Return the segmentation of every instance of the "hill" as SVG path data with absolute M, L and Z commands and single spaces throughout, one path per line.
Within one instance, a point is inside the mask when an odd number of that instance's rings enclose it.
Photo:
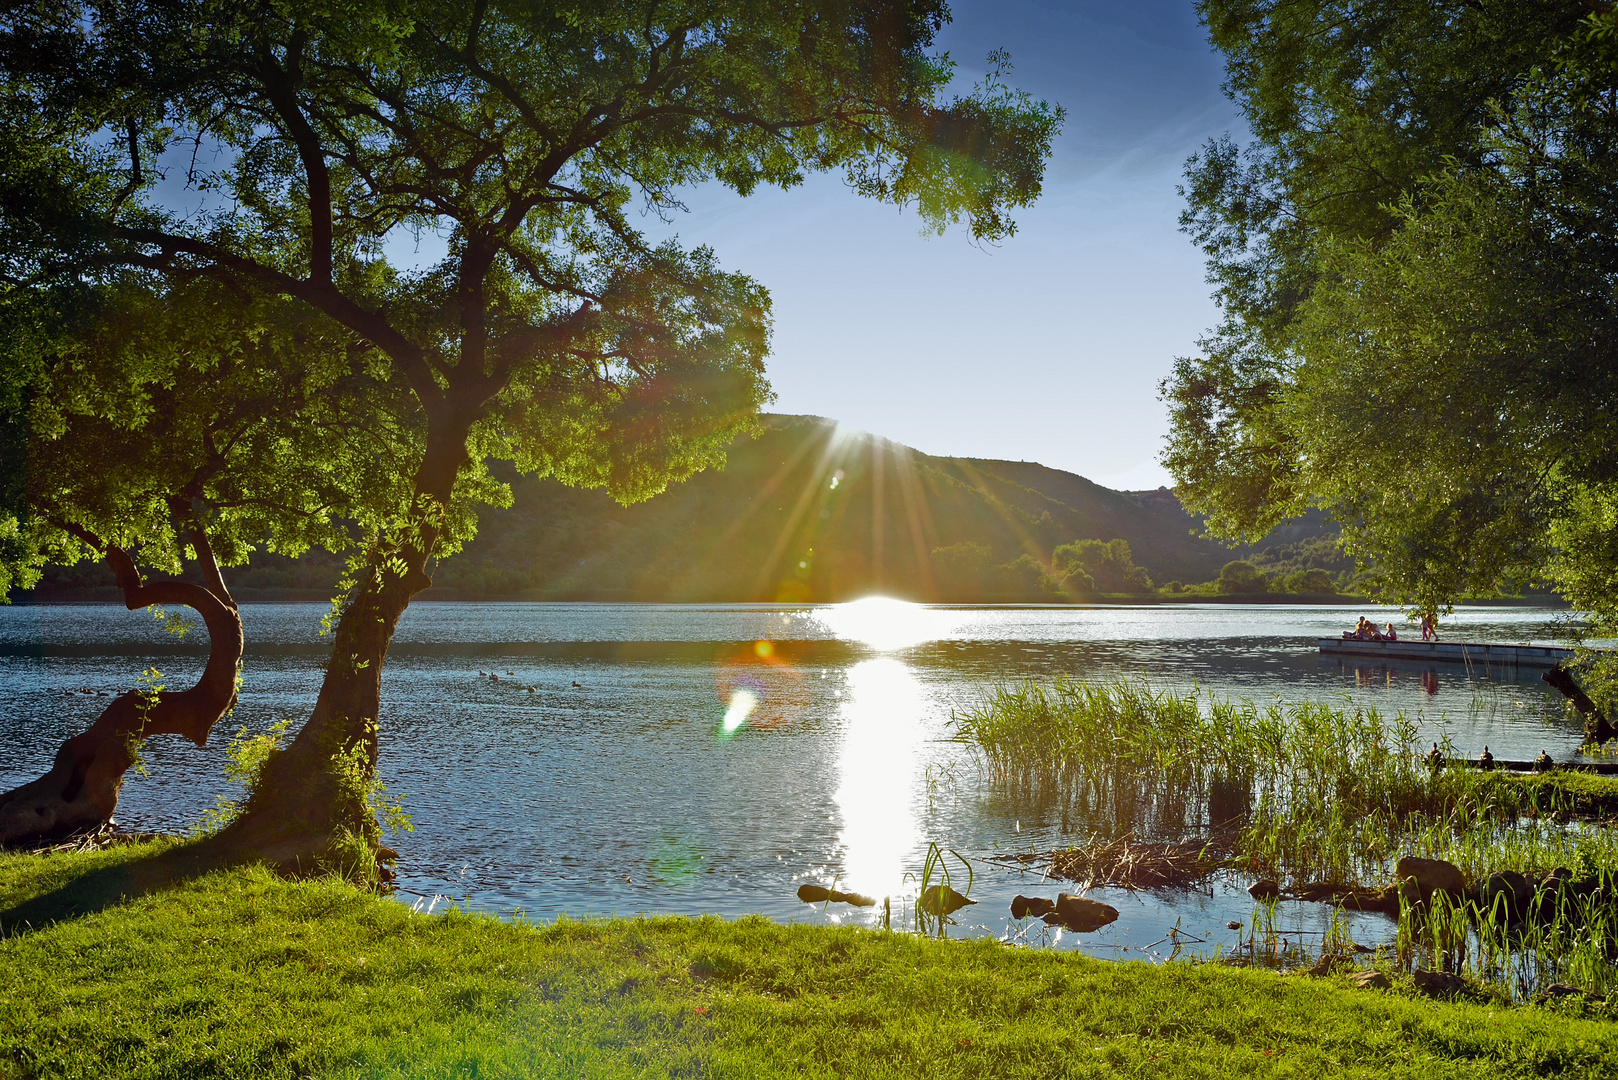
M 691 601 L 840 600 L 876 592 L 920 600 L 1060 599 L 1041 588 L 1037 571 L 998 582 L 968 579 L 947 549 L 966 550 L 989 569 L 1017 562 L 1049 570 L 1054 549 L 1077 539 L 1126 540 L 1134 559 L 1156 581 L 1202 582 L 1217 577 L 1223 564 L 1244 555 L 1193 534 L 1197 524 L 1168 489 L 1139 493 L 1113 491 L 1073 474 L 1032 463 L 938 457 L 816 417 L 769 416 L 759 437 L 737 443 L 724 470 L 699 475 L 642 505 L 618 507 L 602 492 L 572 490 L 548 480 L 514 482 L 515 506 L 488 515 L 476 541 L 438 571 L 434 593 L 446 596 Z M 1318 521 L 1293 525 L 1279 543 L 1323 538 L 1328 530 Z
M 477 540 L 438 568 L 427 598 L 570 600 L 721 601 L 831 601 L 875 593 L 935 601 L 1084 599 L 1107 592 L 1146 591 L 1142 578 L 1107 560 L 1120 551 L 1092 549 L 1081 555 L 1068 551 L 1069 576 L 1052 554 L 1076 540 L 1126 541 L 1129 555 L 1154 583 L 1210 581 L 1232 559 L 1247 558 L 1264 570 L 1326 568 L 1335 576 L 1352 568 L 1336 554 L 1326 522 L 1306 518 L 1277 531 L 1262 550 L 1233 550 L 1195 535 L 1197 523 L 1169 490 L 1121 492 L 1037 463 L 938 457 L 813 416 L 765 416 L 759 437 L 736 443 L 724 470 L 702 473 L 643 504 L 620 507 L 603 492 L 567 488 L 553 481 L 513 477 L 514 506 L 485 513 Z M 319 553 L 296 562 L 268 557 L 226 574 L 232 588 L 245 598 L 330 593 L 340 567 Z M 37 597 L 88 596 L 111 584 L 97 567 L 51 572 Z

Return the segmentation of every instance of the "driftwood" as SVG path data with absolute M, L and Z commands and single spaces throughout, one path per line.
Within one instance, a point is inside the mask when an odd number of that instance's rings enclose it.
M 1105 885 L 1136 889 L 1195 885 L 1219 868 L 1219 859 L 1207 845 L 1198 843 L 1144 842 L 1125 836 L 1113 840 L 1053 852 L 1051 873 L 1055 876 L 1086 883 L 1085 888 Z

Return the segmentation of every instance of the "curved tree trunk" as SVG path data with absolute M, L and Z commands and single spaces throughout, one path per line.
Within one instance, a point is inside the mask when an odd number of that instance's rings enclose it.
M 1569 671 L 1559 665 L 1541 674 L 1542 680 L 1561 693 L 1585 719 L 1584 745 L 1602 746 L 1614 737 L 1618 737 L 1618 733 L 1597 705 L 1589 698 Z
M 158 734 L 178 734 L 203 747 L 217 721 L 234 706 L 244 641 L 237 605 L 226 590 L 204 535 L 197 529 L 190 533 L 208 583 L 206 587 L 173 580 L 146 584 L 124 550 L 108 545 L 105 554 L 116 575 L 129 611 L 160 604 L 190 606 L 202 616 L 210 638 L 210 654 L 203 675 L 195 686 L 184 691 L 128 692 L 115 699 L 89 729 L 63 743 L 49 772 L 41 778 L 0 795 L 0 845 L 36 844 L 96 830 L 113 818 L 124 776 L 142 739 Z

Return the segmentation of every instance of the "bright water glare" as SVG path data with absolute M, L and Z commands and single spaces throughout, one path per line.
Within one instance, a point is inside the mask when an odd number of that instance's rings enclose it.
M 1580 730 L 1534 676 L 1321 657 L 1316 641 L 1350 627 L 1362 612 L 1384 623 L 1398 614 L 1357 608 L 1209 605 L 1017 608 L 928 607 L 875 599 L 828 607 L 418 603 L 407 612 L 383 676 L 382 773 L 392 792 L 402 794 L 417 831 L 398 837 L 401 899 L 439 896 L 505 914 L 761 913 L 780 920 L 875 922 L 882 910 L 800 904 L 795 889 L 806 881 L 893 899 L 897 924 L 931 841 L 976 861 L 975 905 L 960 913 L 955 933 L 1012 935 L 1007 902 L 1017 892 L 1051 897 L 1064 885 L 993 862 L 993 855 L 1065 846 L 1079 840 L 1038 807 L 1021 805 L 985 781 L 969 748 L 950 740 L 952 714 L 978 703 L 997 685 L 1072 675 L 1145 677 L 1155 685 L 1267 700 L 1323 699 L 1421 715 L 1423 734 L 1473 756 L 1487 743 L 1498 758 L 1569 757 Z M 143 669 L 156 666 L 176 688 L 202 670 L 205 630 L 178 644 L 147 615 L 105 604 L 0 607 L 0 668 L 8 702 L 0 724 L 0 790 L 40 775 L 62 740 L 83 729 Z M 238 728 L 256 734 L 282 718 L 300 725 L 316 694 L 327 647 L 317 633 L 325 604 L 245 604 L 247 647 L 241 702 L 204 751 L 172 738 L 148 746 L 149 776 L 129 778 L 119 816 L 124 827 L 185 831 L 230 787 L 222 773 L 223 747 Z M 1252 902 L 1236 888 L 1216 887 L 1211 893 L 1095 891 L 1123 915 L 1096 935 L 1030 934 L 1037 942 L 1135 958 L 1177 921 L 1209 950 L 1236 937 L 1223 924 L 1251 916 Z M 1525 606 L 1460 610 L 1444 625 L 1446 639 L 1558 644 L 1567 613 Z M 1299 905 L 1296 931 L 1320 930 L 1325 908 Z

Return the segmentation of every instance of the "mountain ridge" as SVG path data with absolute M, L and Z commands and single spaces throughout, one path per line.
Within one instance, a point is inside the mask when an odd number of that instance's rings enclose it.
M 725 468 L 699 473 L 644 503 L 619 507 L 604 491 L 567 488 L 552 480 L 501 474 L 513 489 L 513 506 L 482 511 L 478 535 L 462 552 L 440 563 L 424 599 L 618 600 L 686 602 L 844 600 L 875 593 L 922 601 L 1013 602 L 1094 599 L 1114 577 L 1064 576 L 1052 553 L 1077 541 L 1126 542 L 1129 557 L 1154 583 L 1212 581 L 1232 559 L 1263 559 L 1268 547 L 1229 548 L 1196 533 L 1200 524 L 1168 488 L 1126 493 L 1036 462 L 937 456 L 820 417 L 766 414 L 756 435 L 733 444 Z M 250 566 L 225 570 L 227 583 L 243 600 L 331 595 L 341 574 L 341 560 L 317 551 L 298 560 L 256 555 Z M 1282 569 L 1324 566 L 1340 578 L 1353 568 L 1330 544 L 1334 531 L 1317 515 L 1283 527 L 1271 541 L 1293 547 Z M 106 569 L 86 565 L 53 569 L 28 599 L 87 599 L 114 592 Z M 1145 595 L 1138 573 L 1123 588 Z

